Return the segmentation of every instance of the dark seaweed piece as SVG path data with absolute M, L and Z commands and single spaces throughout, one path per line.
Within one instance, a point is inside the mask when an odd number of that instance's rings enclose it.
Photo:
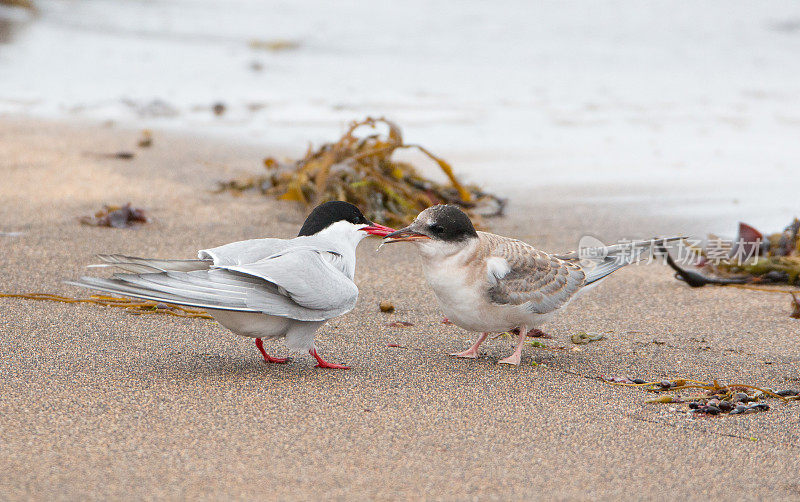
M 97 158 L 113 159 L 126 160 L 131 160 L 135 158 L 135 153 L 128 151 L 117 151 L 119 152 L 108 153 L 86 152 L 85 151 L 85 155 Z
M 749 281 L 745 277 L 723 278 L 716 278 L 708 277 L 700 273 L 681 268 L 672 258 L 665 246 L 663 244 L 658 246 L 660 252 L 665 255 L 667 263 L 672 269 L 676 271 L 675 277 L 685 282 L 691 287 L 695 288 L 704 286 L 708 284 L 716 284 L 720 285 L 733 284 L 745 284 Z
M 225 104 L 221 102 L 216 102 L 218 103 L 213 104 L 212 109 L 214 115 L 219 116 L 223 115 L 226 112 L 227 108 Z
M 528 337 L 536 337 L 540 338 L 553 339 L 552 335 L 542 331 L 539 329 L 535 328 L 528 331 L 526 335 Z M 519 328 L 515 328 L 509 332 L 518 335 L 519 333 Z

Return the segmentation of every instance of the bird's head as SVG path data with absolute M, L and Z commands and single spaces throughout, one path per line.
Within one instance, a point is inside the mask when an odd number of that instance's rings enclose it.
M 329 201 L 321 204 L 314 208 L 305 221 L 297 236 L 309 236 L 323 233 L 336 235 L 356 243 L 368 235 L 376 235 L 382 237 L 392 233 L 394 229 L 369 221 L 355 205 L 342 201 Z
M 478 235 L 469 217 L 457 207 L 452 205 L 436 205 L 422 211 L 410 225 L 385 236 L 384 243 L 401 242 L 414 242 L 423 253 L 440 254 L 450 254 L 461 249 L 475 239 Z

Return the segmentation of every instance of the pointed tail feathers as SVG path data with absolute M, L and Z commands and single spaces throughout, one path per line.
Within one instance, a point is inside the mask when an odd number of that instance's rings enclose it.
M 656 246 L 684 239 L 686 237 L 671 237 L 665 238 L 658 237 L 647 240 L 634 241 L 608 246 L 589 247 L 561 255 L 557 255 L 557 258 L 568 260 L 580 260 L 586 273 L 585 285 L 589 285 L 601 280 L 623 267 L 641 260 Z
M 88 266 L 92 268 L 103 267 L 116 267 L 128 273 L 115 274 L 112 278 L 83 277 L 74 281 L 65 281 L 67 284 L 124 296 L 191 307 L 246 311 L 254 311 L 247 307 L 244 300 L 247 290 L 247 278 L 232 282 L 215 271 L 208 273 L 209 269 L 212 264 L 211 260 L 166 260 L 141 258 L 115 254 L 97 256 L 103 263 Z M 196 279 L 190 273 L 204 274 L 202 278 Z

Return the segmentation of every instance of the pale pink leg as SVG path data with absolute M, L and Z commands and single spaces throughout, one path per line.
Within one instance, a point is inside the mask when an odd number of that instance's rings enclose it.
M 500 360 L 499 363 L 505 364 L 518 365 L 520 364 L 521 356 L 522 349 L 524 344 L 528 330 L 526 326 L 522 326 L 519 331 L 519 335 L 518 341 L 516 347 L 514 351 L 511 355 L 506 358 Z
M 484 341 L 487 337 L 489 333 L 482 333 L 474 344 L 468 349 L 464 351 L 450 354 L 451 356 L 463 358 L 477 358 L 478 353 L 477 351 L 479 347 Z

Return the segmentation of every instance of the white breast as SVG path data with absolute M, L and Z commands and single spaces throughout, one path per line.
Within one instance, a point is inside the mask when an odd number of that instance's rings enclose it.
M 429 259 L 423 259 L 423 270 L 427 281 L 434 292 L 441 309 L 450 321 L 463 328 L 474 331 L 490 331 L 488 324 L 494 324 L 491 318 L 498 318 L 493 313 L 494 308 L 488 301 L 485 285 L 482 281 L 486 274 L 481 274 L 481 280 L 477 281 L 474 272 L 465 268 L 474 264 L 464 264 L 460 253 L 443 258 Z

